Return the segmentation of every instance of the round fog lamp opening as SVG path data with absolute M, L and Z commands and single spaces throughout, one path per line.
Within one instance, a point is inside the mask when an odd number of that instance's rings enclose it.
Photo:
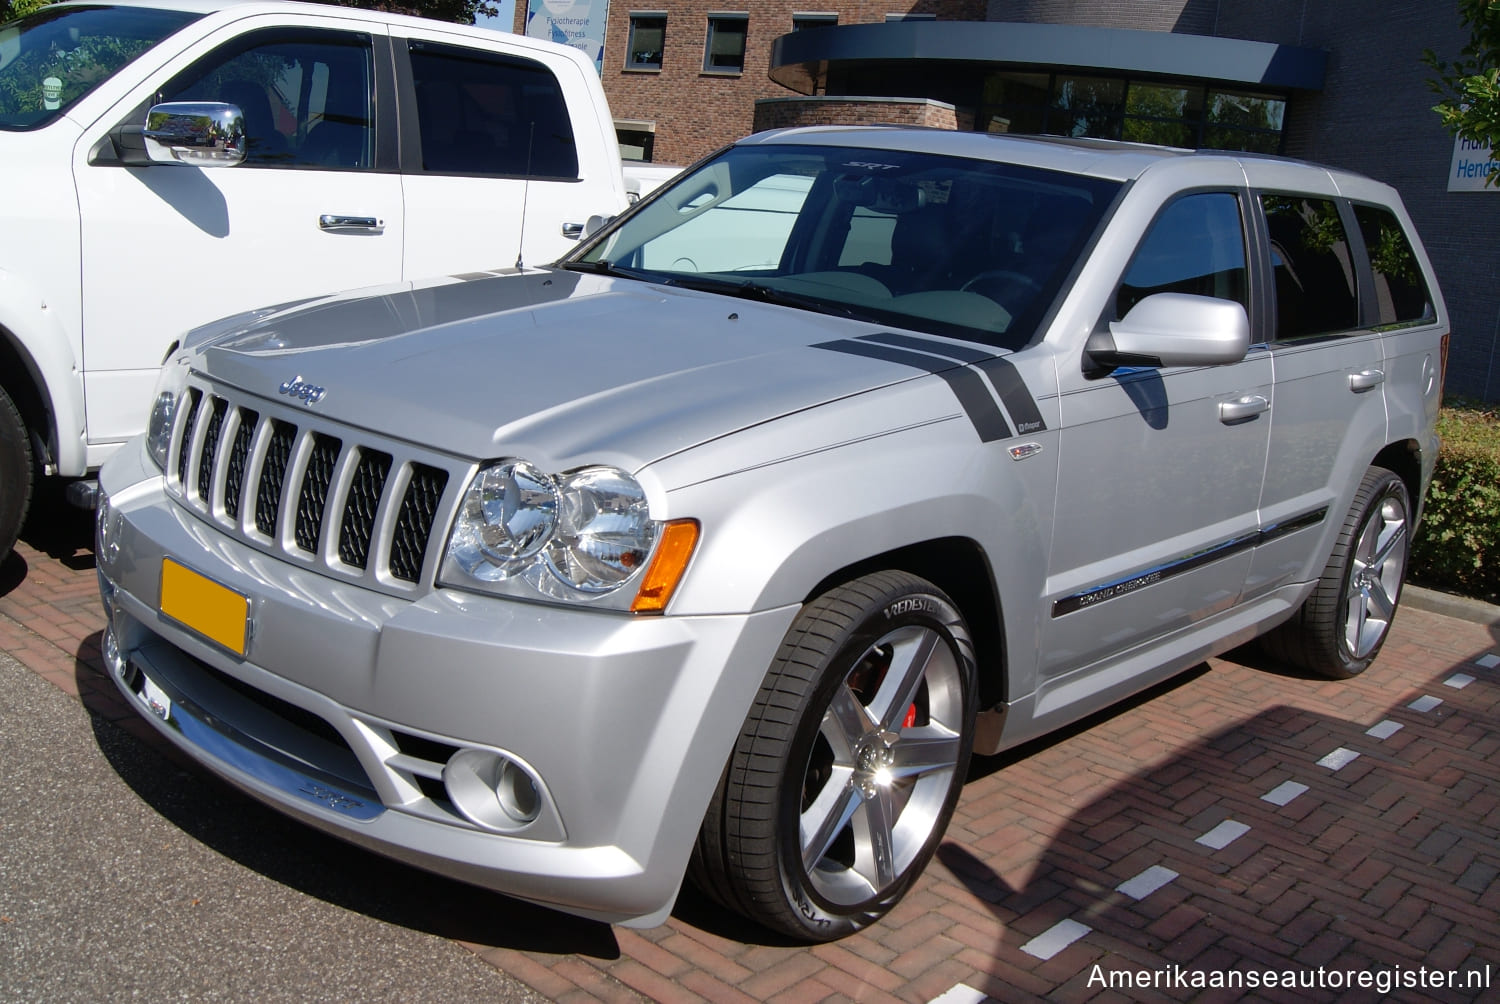
M 536 820 L 540 812 L 542 799 L 538 785 L 527 770 L 514 761 L 498 753 L 476 749 L 464 749 L 450 758 L 443 771 L 443 781 L 451 801 L 464 816 L 480 826 L 497 830 L 515 830 Z

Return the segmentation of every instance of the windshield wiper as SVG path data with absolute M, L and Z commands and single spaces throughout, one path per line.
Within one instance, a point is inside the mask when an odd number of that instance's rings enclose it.
M 748 279 L 729 279 L 715 276 L 697 275 L 687 275 L 677 278 L 677 284 L 685 288 L 717 293 L 774 304 L 794 307 L 837 316 L 868 319 L 861 314 L 855 305 L 810 294 L 789 291 L 773 285 Z
M 558 267 L 569 270 L 629 279 L 667 285 L 679 285 L 677 278 L 650 271 L 621 266 L 606 259 L 600 259 L 593 261 L 573 261 L 560 263 Z

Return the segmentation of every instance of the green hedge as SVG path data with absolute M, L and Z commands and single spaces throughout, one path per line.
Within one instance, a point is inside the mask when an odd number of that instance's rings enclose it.
M 1409 579 L 1422 585 L 1491 602 L 1500 602 L 1500 413 L 1494 405 L 1459 403 L 1444 405 L 1438 424 L 1443 443 L 1427 498 L 1422 524 L 1414 540 Z

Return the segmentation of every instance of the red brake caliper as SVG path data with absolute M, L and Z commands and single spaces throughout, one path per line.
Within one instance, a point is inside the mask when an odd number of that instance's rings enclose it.
M 906 713 L 902 724 L 902 728 L 911 728 L 916 724 L 917 708 L 913 703 L 908 709 Z

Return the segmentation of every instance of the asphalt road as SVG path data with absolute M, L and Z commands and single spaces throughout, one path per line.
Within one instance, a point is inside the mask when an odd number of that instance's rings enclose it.
M 188 773 L 0 653 L 0 1002 L 124 1001 L 539 1001 L 544 999 L 449 939 L 482 928 L 486 904 L 516 908 L 507 901 L 388 863 L 284 820 L 198 774 Z

